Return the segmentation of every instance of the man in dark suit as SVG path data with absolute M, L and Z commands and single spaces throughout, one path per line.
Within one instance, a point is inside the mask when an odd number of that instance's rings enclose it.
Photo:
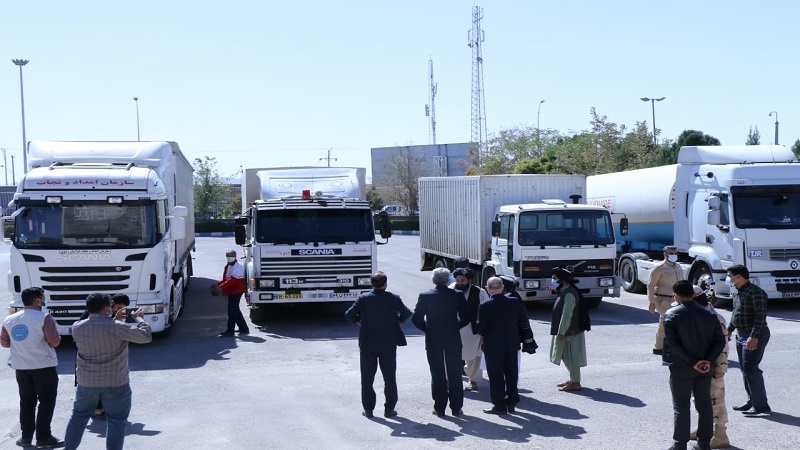
M 447 287 L 451 274 L 446 268 L 436 268 L 431 275 L 436 288 L 420 293 L 412 319 L 413 324 L 425 333 L 426 351 L 432 379 L 431 385 L 434 404 L 434 414 L 440 417 L 444 415 L 449 400 L 450 407 L 454 416 L 462 416 L 463 390 L 461 382 L 461 373 L 462 369 L 460 328 L 470 323 L 466 302 L 463 294 Z
M 522 341 L 521 330 L 526 327 L 531 328 L 522 302 L 515 298 L 509 297 L 503 294 L 503 281 L 497 277 L 492 277 L 487 280 L 486 289 L 491 298 L 479 306 L 476 329 L 483 337 L 483 349 L 490 386 L 490 396 L 493 407 L 483 411 L 489 414 L 504 414 L 515 411 L 515 406 L 520 400 L 518 389 L 518 352 Z M 526 336 L 526 341 L 534 342 L 532 336 Z
M 662 359 L 669 366 L 674 418 L 673 450 L 686 450 L 690 435 L 690 400 L 693 393 L 695 400 L 695 407 L 698 413 L 697 448 L 704 450 L 709 449 L 713 431 L 713 413 L 710 390 L 713 363 L 722 351 L 726 344 L 718 319 L 715 315 L 696 304 L 693 300 L 694 289 L 689 281 L 681 280 L 672 285 L 673 295 L 680 304 L 666 311 L 664 318 L 665 339 Z
M 395 408 L 398 398 L 396 379 L 396 350 L 398 345 L 406 345 L 401 326 L 412 314 L 397 295 L 386 291 L 388 277 L 382 272 L 377 272 L 371 276 L 372 292 L 362 294 L 344 314 L 347 319 L 360 326 L 359 338 L 361 381 L 361 397 L 364 410 L 363 415 L 368 418 L 373 418 L 373 410 L 376 405 L 376 394 L 373 388 L 374 379 L 379 365 L 385 384 L 385 404 L 384 417 L 393 417 L 397 415 Z

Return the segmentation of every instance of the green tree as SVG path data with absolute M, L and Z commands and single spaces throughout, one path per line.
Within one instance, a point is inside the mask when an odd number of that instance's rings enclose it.
M 222 182 L 218 171 L 216 167 L 217 162 L 216 158 L 205 156 L 204 159 L 199 158 L 195 158 L 194 163 L 194 186 L 195 216 L 202 218 L 207 218 L 212 214 L 211 207 L 220 201 L 226 193 L 225 187 Z
M 373 211 L 377 211 L 383 208 L 384 204 L 383 200 L 377 190 L 373 185 L 372 187 L 366 191 L 366 198 L 371 204 L 371 208 Z
M 797 139 L 791 148 L 792 152 L 799 158 L 800 158 L 800 139 Z
M 680 148 L 684 146 L 716 146 L 720 145 L 720 141 L 715 137 L 705 134 L 701 131 L 693 130 L 684 130 L 678 137 L 675 142 L 670 144 L 666 143 L 659 148 L 653 161 L 651 166 L 658 166 L 676 164 Z
M 225 217 L 239 216 L 242 212 L 242 199 L 241 192 L 231 198 L 229 203 L 222 206 L 219 211 L 219 215 Z M 222 186 L 223 188 L 226 186 Z
M 752 126 L 751 125 L 750 129 L 747 140 L 746 139 L 745 145 L 760 145 L 760 134 L 756 125 L 755 129 L 754 131 Z

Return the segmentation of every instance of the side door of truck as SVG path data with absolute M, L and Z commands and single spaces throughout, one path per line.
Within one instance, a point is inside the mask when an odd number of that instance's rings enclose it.
M 511 215 L 500 215 L 498 218 L 500 225 L 499 235 L 495 239 L 495 243 L 493 253 L 499 263 L 497 273 L 502 274 L 512 273 L 514 254 L 514 242 L 515 216 Z

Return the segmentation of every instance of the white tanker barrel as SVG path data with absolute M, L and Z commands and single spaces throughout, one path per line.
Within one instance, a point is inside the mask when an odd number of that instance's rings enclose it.
M 620 239 L 631 243 L 632 248 L 637 249 L 660 250 L 665 245 L 672 245 L 674 238 L 674 225 L 673 212 L 675 207 L 674 186 L 678 165 L 670 165 L 658 167 L 591 176 L 587 177 L 587 204 L 602 206 L 611 211 L 616 233 L 619 233 L 619 222 L 622 217 L 627 217 L 629 222 L 628 235 Z

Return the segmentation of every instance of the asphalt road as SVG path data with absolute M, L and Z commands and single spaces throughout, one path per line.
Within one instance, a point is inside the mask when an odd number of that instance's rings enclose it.
M 478 392 L 465 394 L 464 418 L 433 417 L 423 338 L 409 322 L 405 325 L 409 345 L 398 350 L 399 417 L 368 420 L 361 416 L 357 337 L 358 329 L 342 318 L 345 305 L 312 305 L 276 307 L 265 324 L 253 325 L 249 337 L 216 338 L 226 323 L 225 301 L 209 296 L 207 287 L 221 275 L 225 249 L 234 248 L 233 238 L 198 238 L 194 264 L 196 273 L 189 290 L 187 307 L 170 337 L 142 346 L 131 346 L 130 361 L 134 401 L 125 449 L 177 448 L 196 449 L 416 448 L 657 449 L 671 445 L 672 416 L 667 370 L 651 352 L 658 316 L 647 313 L 645 296 L 625 294 L 619 299 L 608 299 L 592 313 L 593 329 L 587 336 L 589 366 L 583 370 L 583 391 L 576 393 L 557 392 L 555 384 L 567 378 L 566 368 L 548 362 L 550 303 L 528 304 L 539 353 L 522 356 L 520 388 L 522 396 L 517 415 L 493 416 L 481 413 L 489 404 L 489 387 L 485 381 Z M 763 365 L 773 415 L 751 419 L 729 409 L 745 400 L 740 373 L 733 357 L 730 373 L 726 376 L 730 439 L 736 449 L 795 449 L 800 447 L 800 415 L 794 378 L 800 370 L 800 304 L 782 302 L 771 305 L 769 321 L 772 336 Z M 399 294 L 412 310 L 418 293 L 430 287 L 430 272 L 419 272 L 418 237 L 396 236 L 380 249 L 380 268 L 389 275 L 389 290 Z M 0 366 L 0 449 L 18 448 L 13 443 L 19 437 L 17 388 L 12 368 Z M 60 379 L 58 403 L 53 421 L 53 434 L 63 438 L 74 395 L 74 345 L 66 339 L 58 350 Z M 90 422 L 81 448 L 104 449 L 104 421 Z M 8 246 L 0 245 L 0 273 L 8 270 Z M 382 399 L 380 374 L 375 382 L 380 406 Z M 10 298 L 3 288 L 0 301 L 5 306 Z M 0 359 L 6 360 L 9 350 L 1 349 Z

